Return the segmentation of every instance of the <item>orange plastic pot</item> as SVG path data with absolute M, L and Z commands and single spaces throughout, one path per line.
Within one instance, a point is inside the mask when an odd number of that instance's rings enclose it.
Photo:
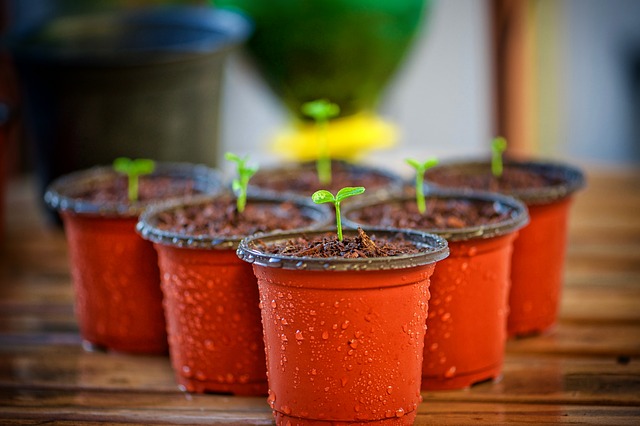
M 514 244 L 511 273 L 511 287 L 509 295 L 508 335 L 511 337 L 538 334 L 548 331 L 554 327 L 557 321 L 562 292 L 569 212 L 574 193 L 584 186 L 584 176 L 580 170 L 565 164 L 540 161 L 512 161 L 505 161 L 505 167 L 512 167 L 530 171 L 553 182 L 543 187 L 504 191 L 505 194 L 510 195 L 523 201 L 529 209 L 530 223 L 521 230 Z M 427 171 L 425 178 L 434 187 L 450 186 L 450 182 L 432 179 L 432 175 L 445 168 L 448 173 L 472 176 L 490 173 L 491 167 L 489 161 L 461 161 L 441 164 Z
M 328 259 L 287 257 L 265 254 L 261 251 L 254 238 L 243 240 L 237 254 L 252 265 L 258 281 L 269 381 L 269 402 L 278 425 L 324 425 L 335 424 L 368 425 L 372 424 L 407 425 L 413 423 L 420 400 L 420 381 L 426 317 L 428 313 L 429 281 L 436 262 L 447 256 L 446 240 L 429 234 L 401 231 L 425 250 L 419 254 L 393 258 L 357 259 L 332 258 Z M 264 243 L 284 243 L 295 234 L 259 236 Z M 366 230 L 369 234 L 393 236 L 398 231 Z
M 500 211 L 508 212 L 503 221 L 464 228 L 422 229 L 448 239 L 450 255 L 439 263 L 431 279 L 431 298 L 424 349 L 421 388 L 425 390 L 460 389 L 469 387 L 473 384 L 500 376 L 502 372 L 506 338 L 506 318 L 508 307 L 509 278 L 513 243 L 519 229 L 528 222 L 527 209 L 522 203 L 512 198 L 489 193 L 479 194 L 445 192 L 428 194 L 428 199 L 460 200 L 497 205 Z M 376 226 L 381 222 L 397 227 L 392 210 L 402 210 L 405 203 L 415 203 L 415 197 L 404 197 L 375 200 L 349 208 L 345 212 L 345 224 L 352 226 Z M 358 210 L 384 203 L 386 215 L 377 216 L 378 223 L 364 223 L 358 220 Z
M 161 272 L 165 314 L 168 326 L 170 357 L 177 381 L 183 390 L 200 393 L 204 392 L 254 396 L 267 394 L 267 383 L 265 353 L 259 305 L 258 287 L 251 266 L 238 258 L 235 251 L 242 236 L 227 237 L 212 235 L 189 235 L 164 231 L 157 226 L 158 216 L 184 204 L 175 203 L 171 205 L 148 209 L 141 217 L 138 228 L 143 237 L 154 242 Z M 302 214 L 312 219 L 315 226 L 325 225 L 331 219 L 328 210 L 307 202 L 298 201 Z M 284 199 L 254 196 L 249 198 L 249 203 L 280 204 Z M 196 205 L 207 203 L 205 199 L 192 201 Z
M 556 324 L 560 305 L 563 284 L 569 212 L 573 197 L 567 196 L 558 200 L 543 204 L 528 204 L 531 220 L 529 225 L 520 231 L 519 236 L 514 243 L 511 278 L 513 283 L 509 296 L 508 336 L 522 336 L 548 331 Z
M 54 181 L 44 196 L 48 204 L 59 211 L 63 221 L 69 252 L 70 265 L 75 297 L 75 307 L 81 335 L 86 349 L 96 348 L 131 353 L 158 354 L 166 353 L 168 346 L 156 254 L 151 243 L 142 239 L 136 232 L 137 215 L 142 211 L 144 204 L 106 203 L 89 202 L 75 196 L 96 181 L 112 179 L 115 175 L 111 168 L 101 167 L 66 175 Z M 186 164 L 159 164 L 153 174 L 193 180 L 200 192 L 214 192 L 220 188 L 220 180 L 216 172 L 203 166 L 193 166 Z

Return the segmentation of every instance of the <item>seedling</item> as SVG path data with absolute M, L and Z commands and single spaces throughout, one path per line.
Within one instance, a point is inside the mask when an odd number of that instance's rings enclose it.
M 317 190 L 312 196 L 313 202 L 317 204 L 326 203 L 333 203 L 335 208 L 336 222 L 338 238 L 339 242 L 343 240 L 343 235 L 342 231 L 340 207 L 340 202 L 345 199 L 365 192 L 365 187 L 345 187 L 340 189 L 335 196 L 330 192 L 326 190 Z
M 233 191 L 237 198 L 236 200 L 238 213 L 242 213 L 246 207 L 247 189 L 250 178 L 257 172 L 258 168 L 257 166 L 253 167 L 247 166 L 248 157 L 242 158 L 230 152 L 226 152 L 225 158 L 230 161 L 235 162 L 237 167 L 237 177 L 232 180 L 232 187 Z
M 423 162 L 420 162 L 414 159 L 409 158 L 405 160 L 408 164 L 414 168 L 416 172 L 415 183 L 416 201 L 419 212 L 423 215 L 426 210 L 426 205 L 424 193 L 424 174 L 426 170 L 438 164 L 438 160 L 434 157 L 432 157 Z
M 328 121 L 332 118 L 336 117 L 340 112 L 339 106 L 324 99 L 314 101 L 308 102 L 302 105 L 302 113 L 315 120 L 318 131 L 318 144 L 319 150 L 318 157 L 316 164 L 319 182 L 324 185 L 331 183 L 331 161 L 330 157 L 327 137 Z
M 113 164 L 113 168 L 116 172 L 126 174 L 128 178 L 128 197 L 129 201 L 134 202 L 138 200 L 139 194 L 139 176 L 150 174 L 155 170 L 155 161 L 148 159 L 132 159 L 124 157 L 119 157 L 114 160 Z
M 502 155 L 507 147 L 507 143 L 505 138 L 501 137 L 496 137 L 492 142 L 491 146 L 492 154 L 491 167 L 493 175 L 498 178 L 502 176 L 503 170 L 503 160 Z

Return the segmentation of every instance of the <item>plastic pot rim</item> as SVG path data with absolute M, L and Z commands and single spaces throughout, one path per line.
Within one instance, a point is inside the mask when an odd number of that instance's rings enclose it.
M 267 243 L 283 242 L 301 235 L 301 232 L 276 232 L 259 234 L 243 239 L 238 246 L 237 255 L 246 262 L 265 267 L 293 270 L 320 271 L 363 271 L 392 270 L 409 268 L 431 264 L 446 258 L 449 254 L 448 242 L 440 236 L 425 232 L 403 229 L 369 227 L 363 229 L 366 233 L 389 237 L 393 237 L 398 234 L 403 234 L 405 238 L 424 250 L 418 253 L 387 257 L 361 258 L 350 259 L 339 257 L 323 258 L 287 256 L 265 253 L 258 248 L 256 244 L 257 240 Z M 304 232 L 304 236 L 311 237 L 328 233 L 335 233 L 335 227 Z M 343 231 L 344 235 L 356 235 L 356 230 L 347 229 Z
M 438 235 L 450 241 L 465 241 L 475 239 L 487 239 L 510 234 L 526 226 L 529 222 L 528 209 L 524 203 L 513 197 L 497 193 L 484 191 L 472 191 L 432 189 L 425 192 L 425 198 L 458 199 L 467 199 L 497 203 L 501 204 L 505 208 L 509 208 L 512 212 L 509 219 L 500 222 L 462 228 L 448 228 L 444 229 L 434 228 L 418 229 L 421 231 Z M 415 201 L 415 197 L 407 194 L 392 196 L 384 195 L 364 200 L 345 206 L 343 218 L 343 224 L 352 228 L 359 226 L 370 226 L 348 218 L 349 213 L 364 208 L 375 205 L 408 201 Z
M 236 249 L 242 239 L 248 235 L 205 235 L 188 234 L 158 229 L 157 224 L 158 214 L 168 212 L 183 207 L 204 204 L 224 196 L 228 192 L 222 192 L 214 195 L 204 195 L 191 198 L 187 200 L 172 200 L 150 206 L 140 215 L 136 228 L 137 232 L 145 239 L 155 243 L 167 246 L 203 249 Z M 309 230 L 324 226 L 332 219 L 331 213 L 327 206 L 321 206 L 313 203 L 309 200 L 298 197 L 291 198 L 282 195 L 250 193 L 247 198 L 247 202 L 258 202 L 281 203 L 289 201 L 300 207 L 305 214 L 314 219 L 316 223 L 304 228 Z
M 140 215 L 147 206 L 158 203 L 163 201 L 151 201 L 130 203 L 118 202 L 95 202 L 77 198 L 72 195 L 75 190 L 96 181 L 112 179 L 120 175 L 110 166 L 97 166 L 91 168 L 67 174 L 56 179 L 48 186 L 44 195 L 45 203 L 55 210 L 85 215 L 92 215 L 106 217 L 123 217 L 134 218 Z M 175 177 L 181 179 L 194 179 L 195 189 L 205 193 L 212 194 L 220 192 L 222 187 L 222 178 L 220 172 L 207 166 L 199 164 L 185 163 L 157 162 L 154 172 L 149 176 L 160 176 Z

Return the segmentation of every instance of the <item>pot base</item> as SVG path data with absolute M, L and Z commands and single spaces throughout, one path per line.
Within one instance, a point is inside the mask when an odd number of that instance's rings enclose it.
M 448 378 L 437 376 L 423 376 L 422 379 L 421 390 L 425 390 L 429 391 L 434 390 L 448 390 L 467 389 L 476 384 L 490 380 L 497 381 L 502 377 L 502 363 L 482 370 L 464 374 L 456 375 L 454 377 Z
M 177 381 L 181 390 L 191 393 L 202 393 L 229 394 L 239 396 L 267 396 L 268 392 L 268 385 L 266 381 L 262 382 L 236 383 L 226 383 L 213 380 L 203 380 L 190 379 L 179 376 Z
M 375 420 L 354 420 L 350 421 L 325 419 L 327 420 L 301 418 L 287 415 L 278 411 L 273 411 L 276 423 L 279 426 L 365 426 L 379 425 L 390 426 L 400 426 L 413 425 L 417 414 L 416 409 L 399 417 L 393 417 Z

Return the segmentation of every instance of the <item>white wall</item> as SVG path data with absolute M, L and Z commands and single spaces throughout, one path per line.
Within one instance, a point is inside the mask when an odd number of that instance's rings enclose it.
M 367 158 L 368 162 L 404 169 L 403 159 L 408 156 L 420 158 L 483 153 L 491 136 L 490 81 L 488 54 L 488 18 L 484 0 L 443 0 L 434 2 L 430 16 L 405 64 L 388 88 L 380 109 L 381 115 L 396 124 L 401 132 L 401 139 L 393 150 L 374 153 Z M 232 150 L 241 154 L 249 153 L 263 165 L 280 160 L 268 148 L 269 137 L 288 122 L 286 113 L 242 55 L 236 55 L 229 63 L 225 80 L 222 123 L 221 152 Z
M 564 86 L 567 103 L 565 112 L 566 140 L 560 143 L 559 150 L 561 154 L 581 162 L 604 164 L 640 164 L 639 134 L 632 131 L 640 117 L 632 117 L 631 84 L 629 73 L 629 54 L 640 55 L 640 0 L 565 0 L 563 12 L 566 44 Z
M 376 152 L 366 158 L 368 162 L 390 166 L 407 172 L 402 159 L 411 156 L 418 158 L 474 155 L 487 152 L 488 142 L 492 136 L 491 85 L 489 54 L 489 20 L 486 0 L 442 0 L 434 2 L 431 14 L 405 65 L 388 87 L 379 112 L 398 126 L 402 134 L 399 144 L 390 151 Z M 632 133 L 640 117 L 633 118 L 631 108 L 629 78 L 624 67 L 626 52 L 640 50 L 640 0 L 559 0 L 562 26 L 558 31 L 558 50 L 561 56 L 556 70 L 561 88 L 558 116 L 561 137 L 556 141 L 544 141 L 545 150 L 539 154 L 582 164 L 611 165 L 640 163 L 640 132 Z M 250 153 L 263 164 L 277 161 L 278 157 L 268 151 L 268 139 L 287 122 L 286 114 L 251 67 L 238 56 L 231 61 L 226 77 L 221 150 L 232 150 L 242 153 Z

